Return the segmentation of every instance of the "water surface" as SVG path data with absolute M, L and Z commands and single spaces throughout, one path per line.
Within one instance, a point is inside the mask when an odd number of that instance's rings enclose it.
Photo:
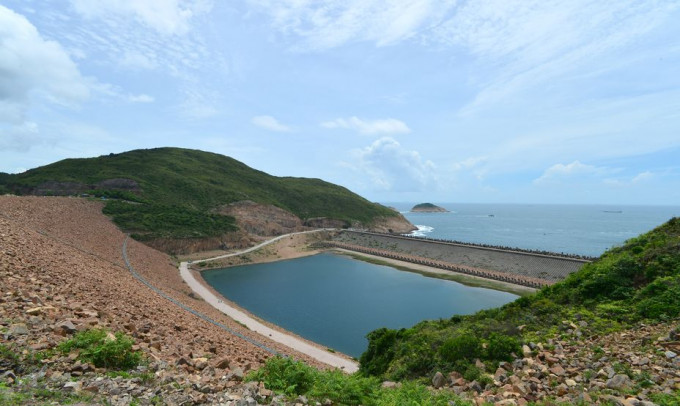
M 201 274 L 206 282 L 222 295 L 261 318 L 320 344 L 358 358 L 367 346 L 366 333 L 381 327 L 398 328 L 409 327 L 425 319 L 448 318 L 455 314 L 469 314 L 481 309 L 496 307 L 513 300 L 518 296 L 505 292 L 465 286 L 455 282 L 422 276 L 416 273 L 400 271 L 390 267 L 372 264 L 339 255 L 326 253 L 298 259 L 205 271 Z
M 606 250 L 642 233 L 646 232 L 676 216 L 680 216 L 680 207 L 674 206 L 579 205 L 513 204 L 474 204 L 447 203 L 439 205 L 451 211 L 447 213 L 404 213 L 405 217 L 420 228 L 414 235 L 468 242 L 595 256 L 599 256 Z M 414 205 L 410 203 L 394 204 L 388 204 L 402 211 L 407 211 Z

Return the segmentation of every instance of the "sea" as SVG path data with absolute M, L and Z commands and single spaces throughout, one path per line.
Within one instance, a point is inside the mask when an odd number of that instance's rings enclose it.
M 398 210 L 419 229 L 410 235 L 416 236 L 465 242 L 597 257 L 610 248 L 621 245 L 627 240 L 656 227 L 674 217 L 680 216 L 680 206 L 567 205 L 442 203 L 433 203 L 448 210 L 446 213 L 413 213 L 409 211 L 416 203 L 384 203 Z

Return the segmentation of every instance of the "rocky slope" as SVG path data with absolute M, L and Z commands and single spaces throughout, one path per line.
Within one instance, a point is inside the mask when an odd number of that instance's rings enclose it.
M 261 365 L 270 353 L 178 307 L 133 278 L 123 262 L 121 248 L 125 237 L 100 211 L 100 204 L 80 199 L 36 197 L 4 197 L 0 198 L 0 279 L 2 286 L 0 305 L 2 344 L 18 353 L 49 350 L 77 331 L 97 327 L 123 332 L 135 338 L 138 347 L 152 362 L 156 378 L 163 380 L 166 374 L 173 375 L 166 383 L 177 382 L 188 399 L 218 402 L 213 392 L 220 394 L 245 372 Z M 200 300 L 196 300 L 181 280 L 171 257 L 129 239 L 128 252 L 131 263 L 138 272 L 166 295 L 237 332 L 279 352 L 314 364 L 313 360 L 248 331 Z M 74 361 L 55 356 L 43 361 L 39 372 L 45 380 L 55 376 L 57 384 L 65 383 L 72 368 L 82 375 L 93 367 L 75 367 Z M 17 381 L 11 376 L 22 374 L 20 366 L 4 372 L 8 382 Z M 114 393 L 105 388 L 90 388 L 91 393 L 109 396 Z M 126 392 L 130 401 L 131 393 L 119 388 L 118 394 Z
M 586 327 L 588 323 L 564 321 L 560 334 L 544 343 L 530 343 L 523 347 L 523 353 L 512 362 L 502 363 L 493 375 L 489 374 L 469 382 L 460 374 L 455 372 L 446 377 L 437 372 L 432 382 L 435 387 L 450 389 L 479 405 L 487 402 L 497 405 L 525 405 L 531 402 L 550 399 L 559 404 L 606 404 L 626 406 L 648 406 L 656 404 L 652 399 L 664 404 L 671 404 L 680 399 L 680 326 L 673 328 L 673 324 L 641 325 L 636 328 L 601 337 L 586 338 L 581 335 L 581 328 Z M 483 370 L 485 366 L 478 361 L 477 366 Z

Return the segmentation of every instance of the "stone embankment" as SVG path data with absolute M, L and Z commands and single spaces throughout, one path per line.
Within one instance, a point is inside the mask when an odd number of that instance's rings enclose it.
M 389 251 L 399 254 L 414 256 L 456 265 L 501 273 L 517 277 L 541 280 L 553 283 L 562 280 L 571 273 L 575 272 L 581 268 L 587 261 L 580 259 L 523 252 L 436 241 L 366 232 L 350 231 L 342 231 L 333 241 L 374 249 Z
M 426 266 L 487 279 L 491 279 L 513 284 L 535 288 L 538 288 L 555 283 L 550 281 L 506 273 L 498 272 L 472 267 L 458 265 L 442 261 L 434 260 L 420 256 L 399 253 L 384 249 L 369 248 L 362 246 L 336 241 L 327 241 L 314 244 L 318 248 L 339 248 L 351 251 L 387 258 Z

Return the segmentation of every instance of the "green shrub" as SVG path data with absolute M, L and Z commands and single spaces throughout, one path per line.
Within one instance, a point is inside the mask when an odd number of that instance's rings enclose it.
M 467 333 L 463 333 L 444 342 L 444 344 L 438 349 L 441 356 L 445 361 L 454 362 L 461 359 L 472 360 L 482 357 L 483 351 L 481 340 L 477 336 Z
M 20 363 L 20 359 L 19 355 L 10 348 L 4 344 L 0 344 L 0 370 L 12 370 L 16 368 Z
M 636 298 L 635 309 L 640 316 L 656 320 L 672 318 L 680 315 L 680 277 L 666 277 L 657 279 L 648 285 L 640 291 Z
M 391 389 L 384 389 L 380 391 L 378 396 L 373 403 L 368 403 L 368 405 L 385 406 L 399 406 L 403 405 L 408 406 L 431 406 L 471 405 L 471 403 L 460 400 L 453 392 L 447 391 L 439 391 L 433 392 L 427 389 L 424 385 L 408 381 L 403 383 L 400 387 Z
M 266 364 L 258 370 L 248 374 L 247 379 L 250 380 L 264 382 L 265 386 L 272 390 L 282 392 L 288 395 L 301 395 L 307 393 L 312 387 L 315 381 L 318 371 L 302 362 L 278 356 L 268 359 Z
M 117 369 L 129 369 L 134 368 L 141 362 L 141 353 L 132 351 L 132 347 L 134 343 L 132 339 L 120 332 L 112 334 L 102 329 L 90 329 L 78 333 L 72 338 L 60 344 L 58 348 L 62 353 L 67 353 L 73 350 L 79 350 L 79 359 L 86 362 L 90 362 L 98 367 Z
M 394 345 L 397 338 L 397 331 L 385 328 L 380 328 L 369 333 L 367 336 L 369 343 L 367 350 L 360 356 L 360 372 L 365 375 L 381 375 L 385 373 L 395 354 Z
M 479 368 L 474 365 L 467 365 L 466 369 L 463 370 L 462 374 L 464 379 L 468 381 L 473 381 L 478 379 L 482 373 L 483 372 Z
M 345 405 L 367 405 L 374 404 L 379 388 L 380 382 L 374 378 L 367 378 L 356 375 L 348 375 L 341 371 L 337 370 L 325 371 L 319 373 L 315 382 L 308 394 L 312 398 L 321 400 L 330 399 L 334 404 Z
M 489 338 L 486 350 L 486 358 L 490 360 L 499 361 L 512 361 L 513 358 L 512 353 L 519 354 L 521 349 L 520 341 L 514 337 L 500 334 L 492 333 Z

